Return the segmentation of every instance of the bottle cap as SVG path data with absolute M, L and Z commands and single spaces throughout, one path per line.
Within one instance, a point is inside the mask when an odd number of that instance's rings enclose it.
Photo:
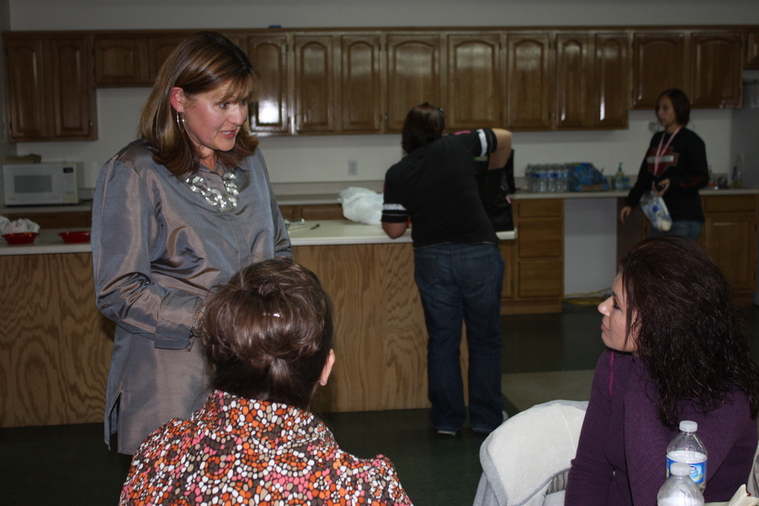
M 690 468 L 689 464 L 676 462 L 671 464 L 670 470 L 670 474 L 677 476 L 690 476 Z
M 680 431 L 687 432 L 696 432 L 698 427 L 697 422 L 694 421 L 684 420 L 680 422 L 679 427 Z

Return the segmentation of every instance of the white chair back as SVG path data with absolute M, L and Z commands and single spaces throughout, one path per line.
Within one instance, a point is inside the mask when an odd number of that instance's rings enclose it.
M 473 506 L 540 506 L 552 504 L 563 504 L 567 475 L 571 461 L 575 456 L 586 408 L 587 402 L 557 400 L 537 405 L 508 419 L 483 442 L 479 455 L 483 471 Z

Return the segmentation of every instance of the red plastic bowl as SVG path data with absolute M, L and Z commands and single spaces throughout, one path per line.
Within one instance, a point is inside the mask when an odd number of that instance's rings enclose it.
M 90 241 L 90 231 L 73 231 L 69 232 L 62 232 L 58 234 L 62 239 L 66 243 L 86 243 Z
M 5 234 L 1 236 L 7 241 L 9 245 L 28 244 L 33 243 L 39 233 L 26 232 L 24 233 L 15 233 Z

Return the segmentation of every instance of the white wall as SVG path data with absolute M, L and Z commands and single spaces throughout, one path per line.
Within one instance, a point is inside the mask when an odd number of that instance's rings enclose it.
M 105 0 L 9 0 L 12 30 L 262 28 L 272 24 L 287 27 L 397 26 L 554 26 L 696 24 L 740 24 L 759 19 L 759 3 L 755 0 L 633 0 L 475 0 L 468 2 L 457 0 L 293 0 Z M 262 138 L 261 145 L 274 183 L 335 181 L 338 191 L 352 183 L 347 173 L 348 160 L 358 161 L 358 174 L 352 180 L 382 181 L 386 168 L 401 157 L 399 135 L 370 136 L 276 137 Z M 610 173 L 623 161 L 626 173 L 635 174 L 650 137 L 649 124 L 654 118 L 653 111 L 632 111 L 628 130 L 593 132 L 553 132 L 515 133 L 516 173 L 521 176 L 527 163 L 589 161 Z M 565 292 L 584 293 L 608 288 L 614 276 L 615 230 L 612 201 L 583 200 L 566 204 Z M 83 160 L 87 169 L 86 185 L 93 186 L 97 171 L 108 158 L 135 137 L 138 109 L 148 93 L 146 89 L 101 89 L 97 91 L 99 141 L 89 142 L 49 143 L 18 143 L 18 154 L 38 153 L 46 159 Z M 691 127 L 705 139 L 710 164 L 715 172 L 727 172 L 730 165 L 731 111 L 693 111 Z

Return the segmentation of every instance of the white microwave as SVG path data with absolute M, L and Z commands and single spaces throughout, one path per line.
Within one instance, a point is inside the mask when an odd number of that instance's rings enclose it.
M 2 165 L 2 174 L 4 201 L 5 206 L 51 205 L 76 204 L 80 202 L 78 190 L 83 184 L 83 162 L 44 162 L 30 164 Z

